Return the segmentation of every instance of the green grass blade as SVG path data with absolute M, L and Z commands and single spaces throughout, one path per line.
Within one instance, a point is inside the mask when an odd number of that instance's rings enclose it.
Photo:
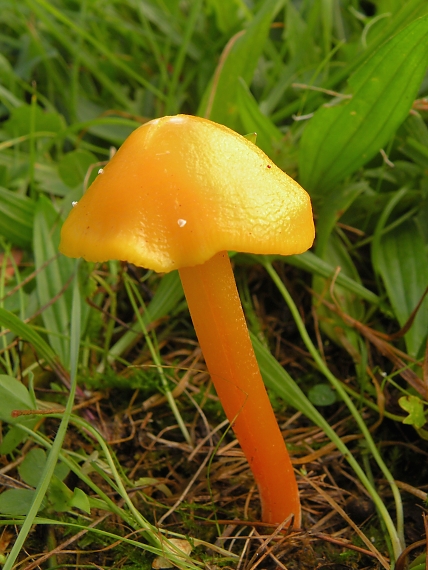
M 148 313 L 143 301 L 134 282 L 125 273 L 125 287 L 132 307 L 136 316 L 139 326 L 142 331 L 146 343 L 159 376 L 164 394 L 167 400 L 184 438 L 189 445 L 193 446 L 192 439 L 185 423 L 180 413 L 174 398 L 169 387 L 163 366 L 162 367 L 161 357 L 157 346 L 157 342 L 152 342 L 151 336 L 148 332 L 140 312 L 140 307 L 145 309 L 144 312 Z M 136 303 L 138 298 L 139 305 Z
M 154 296 L 148 305 L 147 310 L 142 316 L 142 320 L 145 327 L 149 327 L 150 323 L 168 315 L 181 304 L 184 298 L 184 294 L 178 272 L 174 271 L 163 276 L 160 284 Z M 142 331 L 138 320 L 131 329 L 123 334 L 120 338 L 111 348 L 109 352 L 109 360 L 111 360 L 116 356 L 120 356 L 129 346 Z
M 9 241 L 13 244 L 23 248 L 27 248 L 31 245 L 33 228 L 34 209 L 35 205 L 34 201 L 27 197 L 4 188 L 0 187 L 0 233 Z
M 391 137 L 405 118 L 415 98 L 426 71 L 428 52 L 428 15 L 415 21 L 380 47 L 369 60 L 364 63 L 349 80 L 351 98 L 335 106 L 321 107 L 307 125 L 302 136 L 300 154 L 300 178 L 302 185 L 316 196 L 330 191 L 341 180 L 354 172 L 374 156 Z
M 356 198 L 366 190 L 367 186 L 366 182 L 356 183 L 357 184 L 345 185 L 340 192 L 336 192 L 328 195 L 323 202 L 319 210 L 316 231 L 317 238 L 316 243 L 316 254 L 325 259 L 325 251 L 331 234 L 337 222 L 340 218 L 352 205 Z
M 245 32 L 233 37 L 223 52 L 223 59 L 219 64 L 211 85 L 205 94 L 202 104 L 199 108 L 198 114 L 207 117 L 214 121 L 236 129 L 238 125 L 239 112 L 238 107 L 238 100 L 239 78 L 241 78 L 248 84 L 250 83 L 259 58 L 262 52 L 269 30 L 271 21 L 279 8 L 278 0 L 265 0 L 262 4 L 260 9 L 251 22 Z
M 396 509 L 397 526 L 396 528 L 387 509 L 358 463 L 347 453 L 346 458 L 372 497 L 378 509 L 387 528 L 393 547 L 395 557 L 399 556 L 404 546 L 403 512 L 401 496 L 393 477 L 383 460 L 368 428 L 364 420 L 339 380 L 331 373 L 313 344 L 303 322 L 298 309 L 289 293 L 271 264 L 265 258 L 263 265 L 283 297 L 291 312 L 303 341 L 322 374 L 328 379 L 348 408 L 364 438 L 368 448 L 391 488 L 394 497 Z M 331 426 L 326 434 L 330 436 Z
M 77 373 L 78 354 L 80 339 L 80 296 L 78 288 L 77 278 L 76 277 L 73 290 L 73 305 L 72 309 L 70 353 L 72 355 L 71 364 L 71 382 L 70 391 L 65 410 L 42 474 L 41 473 L 40 482 L 36 489 L 34 500 L 21 528 L 20 532 L 9 554 L 3 567 L 4 570 L 12 570 L 15 562 L 34 523 L 35 519 L 44 499 L 57 463 L 65 436 L 72 411 L 77 383 L 76 373 Z
M 278 260 L 283 261 L 293 266 L 312 274 L 332 280 L 336 273 L 336 267 L 330 263 L 322 259 L 311 251 L 308 251 L 302 254 L 290 256 L 264 256 L 264 258 L 270 261 Z M 356 281 L 341 272 L 336 276 L 336 283 L 342 286 L 362 299 L 367 301 L 371 304 L 379 305 L 381 301 L 380 297 Z M 254 260 L 259 263 L 260 259 L 254 256 Z
M 344 67 L 334 73 L 323 83 L 322 87 L 329 89 L 335 89 L 377 51 L 379 47 L 416 19 L 428 14 L 428 6 L 426 0 L 407 0 L 394 12 L 393 7 L 390 11 L 391 16 L 386 25 L 374 36 L 367 49 L 360 51 L 356 57 Z M 301 99 L 296 99 L 275 114 L 275 121 L 291 116 L 294 113 L 298 112 L 301 106 Z M 317 92 L 309 92 L 307 96 L 308 109 L 313 110 L 312 100 L 317 98 Z
M 357 368 L 359 379 L 365 378 L 366 370 L 366 351 L 359 332 L 345 323 L 342 316 L 331 310 L 324 305 L 322 300 L 333 301 L 330 292 L 330 283 L 324 279 L 314 276 L 312 286 L 315 293 L 313 304 L 322 331 L 337 344 L 343 346 L 352 357 Z M 338 268 L 340 267 L 340 272 L 352 279 L 355 283 L 359 283 L 360 279 L 357 269 L 343 242 L 337 234 L 332 234 L 327 244 L 325 255 L 328 260 Z M 365 313 L 365 306 L 356 295 L 334 281 L 334 300 L 343 312 L 358 321 L 363 321 Z
M 407 220 L 394 230 L 385 234 L 380 239 L 376 257 L 376 267 L 382 278 L 390 301 L 400 326 L 404 326 L 408 319 L 420 300 L 428 284 L 428 255 L 425 243 L 418 227 L 413 220 Z M 411 327 L 404 337 L 409 354 L 414 357 L 421 357 L 426 343 L 428 332 L 428 297 L 425 298 L 415 317 Z
M 330 440 L 337 446 L 369 493 L 384 519 L 396 545 L 396 553 L 400 552 L 399 542 L 393 522 L 381 498 L 361 467 L 339 436 L 325 419 L 312 404 L 293 379 L 256 337 L 250 333 L 251 338 L 264 381 L 267 387 L 280 397 L 288 404 L 301 412 L 316 425 L 321 428 Z
M 257 146 L 263 150 L 270 157 L 275 160 L 278 153 L 281 141 L 284 135 L 271 121 L 268 117 L 261 112 L 257 102 L 245 82 L 240 77 L 237 88 L 237 98 L 239 105 L 239 115 L 246 133 L 257 132 Z
M 113 52 L 105 45 L 99 41 L 90 33 L 85 30 L 72 20 L 66 16 L 64 12 L 57 9 L 51 3 L 44 0 L 26 0 L 29 5 L 43 18 L 43 13 L 39 7 L 41 7 L 49 14 L 68 28 L 84 39 L 95 50 L 109 61 L 117 68 L 125 72 L 130 78 L 155 95 L 162 101 L 166 99 L 165 95 L 160 91 L 140 74 L 139 74 Z M 118 91 L 117 87 L 112 84 L 114 91 Z M 108 80 L 107 76 L 103 75 L 106 81 Z
M 56 353 L 42 337 L 29 325 L 20 320 L 17 316 L 3 308 L 0 308 L 0 324 L 9 329 L 15 334 L 27 342 L 34 347 L 40 358 L 44 359 L 60 376 L 64 377 L 64 371 Z
M 196 24 L 203 4 L 203 0 L 193 0 L 187 22 L 187 26 L 176 58 L 174 62 L 174 68 L 169 88 L 169 92 L 165 107 L 165 114 L 167 115 L 176 114 L 179 110 L 179 104 L 177 100 L 177 94 L 179 82 L 188 48 L 191 38 L 195 30 Z
M 67 283 L 66 278 L 70 280 L 74 266 L 74 262 L 63 256 L 57 257 L 59 238 L 58 230 L 59 218 L 50 201 L 45 197 L 41 195 L 36 207 L 34 226 L 34 239 L 33 244 L 36 267 L 38 271 L 36 278 L 37 290 L 40 306 L 43 307 L 42 317 L 48 333 L 49 342 L 64 364 L 68 366 L 69 352 L 67 339 L 70 313 L 64 293 Z

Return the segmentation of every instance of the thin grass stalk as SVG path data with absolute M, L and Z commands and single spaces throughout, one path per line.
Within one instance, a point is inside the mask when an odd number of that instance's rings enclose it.
M 125 273 L 124 280 L 127 293 L 148 347 L 157 371 L 159 375 L 164 393 L 176 421 L 187 443 L 193 448 L 193 443 L 190 435 L 178 409 L 177 405 L 168 384 L 165 374 L 158 352 L 155 348 L 145 325 L 144 320 L 139 312 L 135 297 L 137 295 L 140 305 L 144 307 L 144 303 L 134 284 Z
M 36 490 L 33 502 L 25 519 L 15 543 L 12 548 L 2 570 L 11 570 L 17 558 L 32 527 L 43 500 L 49 487 L 54 470 L 58 460 L 69 422 L 72 412 L 77 383 L 77 374 L 78 358 L 80 338 L 80 324 L 81 314 L 80 295 L 78 287 L 77 269 L 74 281 L 72 311 L 70 346 L 70 391 L 65 410 L 57 433 L 48 456 L 45 467 Z M 76 270 L 78 266 L 78 262 L 76 262 Z
M 262 264 L 279 290 L 291 312 L 303 341 L 319 369 L 334 387 L 350 411 L 366 441 L 368 448 L 390 486 L 394 497 L 396 512 L 396 528 L 382 500 L 357 462 L 346 448 L 345 457 L 359 477 L 361 481 L 370 494 L 388 530 L 392 545 L 395 559 L 399 556 L 405 547 L 403 507 L 400 493 L 392 475 L 383 460 L 362 417 L 339 380 L 329 370 L 311 340 L 298 310 L 292 298 L 284 284 L 270 262 L 262 258 Z
M 133 529 L 136 520 L 120 507 L 93 482 L 82 470 L 81 466 L 72 459 L 73 452 L 67 452 L 67 454 L 61 453 L 59 457 L 62 462 L 85 484 L 100 498 L 98 501 L 98 508 L 109 511 L 119 517 Z M 21 429 L 26 432 L 29 437 L 39 445 L 45 448 L 50 453 L 53 444 L 46 438 L 39 433 L 33 431 L 25 425 L 19 424 L 15 424 Z M 50 414 L 45 416 L 62 420 L 63 414 Z M 88 424 L 84 424 L 84 429 L 90 431 Z M 96 432 L 97 436 L 96 440 L 103 438 Z M 71 418 L 71 422 L 75 422 L 75 416 Z M 91 498 L 92 502 L 95 499 Z
M 68 528 L 95 534 L 99 536 L 109 538 L 115 541 L 120 541 L 133 547 L 145 550 L 155 555 L 165 557 L 169 555 L 165 550 L 122 536 L 94 527 L 87 526 L 73 522 L 61 521 L 61 526 Z M 220 562 L 237 562 L 238 556 L 232 552 L 215 544 L 212 544 L 202 540 L 194 539 L 194 546 L 203 546 L 211 550 L 211 551 L 224 557 Z M 186 570 L 199 570 L 201 567 L 206 568 L 205 562 L 189 559 L 187 563 L 183 558 L 179 558 L 180 567 Z M 57 520 L 40 517 L 36 517 L 34 523 L 40 525 L 51 525 L 58 526 Z M 2 516 L 0 526 L 9 526 L 19 524 L 19 517 L 11 519 L 7 519 Z M 171 537 L 186 539 L 184 535 L 173 532 L 170 532 Z M 219 562 L 218 557 L 215 562 Z
M 82 473 L 81 467 L 70 458 L 68 454 L 60 454 L 60 459 L 87 485 L 105 502 L 110 512 L 117 515 L 132 528 L 139 532 L 143 533 L 149 544 L 144 546 L 145 549 L 170 559 L 179 567 L 191 570 L 197 568 L 189 561 L 183 560 L 184 554 L 177 551 L 177 556 L 173 551 L 177 548 L 164 537 L 165 531 L 154 526 L 140 513 L 133 503 L 123 484 L 123 478 L 106 442 L 98 431 L 83 419 L 77 416 L 71 416 L 70 422 L 87 432 L 96 440 L 100 447 L 113 477 L 113 482 L 108 477 L 103 477 L 108 483 L 119 495 L 124 501 L 128 509 L 128 513 L 112 500 L 87 476 Z M 23 426 L 26 432 L 43 445 L 49 449 L 50 442 L 27 428 Z M 60 414 L 52 414 L 48 417 L 62 418 Z M 164 548 L 167 544 L 173 550 L 165 552 Z M 101 503 L 97 508 L 106 508 Z M 140 548 L 142 543 L 137 543 Z M 182 534 L 179 538 L 185 538 Z
M 95 273 L 93 275 L 94 278 L 105 291 L 110 299 L 110 308 L 109 313 L 111 317 L 108 321 L 106 326 L 106 330 L 104 336 L 103 364 L 103 369 L 108 363 L 109 348 L 111 345 L 111 341 L 113 336 L 115 323 L 115 319 L 117 315 L 117 297 L 116 293 L 110 286 L 105 279 Z
M 174 114 L 178 112 L 177 97 L 177 90 L 185 59 L 187 49 L 195 29 L 196 23 L 203 4 L 202 0 L 198 0 L 191 4 L 192 7 L 188 19 L 188 24 L 185 31 L 184 37 L 177 56 L 174 63 L 174 69 L 169 88 L 168 98 L 166 103 L 165 114 Z
M 41 6 L 48 13 L 64 25 L 70 30 L 72 30 L 86 41 L 101 54 L 114 64 L 114 66 L 121 70 L 140 85 L 146 89 L 162 101 L 165 101 L 166 97 L 160 90 L 151 83 L 145 79 L 117 56 L 109 50 L 109 46 L 105 46 L 94 38 L 90 33 L 86 31 L 78 24 L 74 22 L 50 3 L 44 0 L 27 0 L 27 2 L 34 10 L 38 12 L 41 17 L 44 13 L 37 9 L 37 5 Z M 45 17 L 46 25 L 52 29 L 52 24 Z M 62 37 L 60 33 L 59 38 Z
M 0 269 L 0 307 L 3 308 L 4 302 L 3 300 L 5 296 L 6 275 L 7 260 L 8 262 L 9 257 L 13 257 L 11 254 L 11 250 L 9 245 L 5 245 L 3 252 L 3 258 L 1 262 Z M 2 362 L 5 368 L 8 375 L 13 375 L 13 369 L 9 350 L 7 350 L 8 341 L 6 335 L 2 333 L 1 338 L 1 342 L 3 347 L 3 351 L 4 357 L 1 358 L 1 362 Z M 5 330 L 1 325 L 0 330 L 1 331 Z
M 61 446 L 58 451 L 57 440 L 64 422 L 64 418 L 69 408 L 68 403 L 63 414 L 49 414 L 49 417 L 60 419 L 61 423 L 57 436 L 53 444 L 46 438 L 25 426 L 17 424 L 24 431 L 36 442 L 47 449 L 49 453 L 45 474 L 51 457 L 55 456 L 52 473 L 59 459 L 84 483 L 100 497 L 101 501 L 95 504 L 96 508 L 107 510 L 117 515 L 132 528 L 143 533 L 146 539 L 151 546 L 146 549 L 154 553 L 171 559 L 179 567 L 191 570 L 197 568 L 188 560 L 183 559 L 184 554 L 179 551 L 175 553 L 176 547 L 163 537 L 164 531 L 150 524 L 134 505 L 123 484 L 123 479 L 107 444 L 97 430 L 80 417 L 70 415 L 66 424 L 72 423 L 91 435 L 100 446 L 113 477 L 113 481 L 109 477 L 103 476 L 111 488 L 115 490 L 124 501 L 128 509 L 128 512 L 119 506 L 107 495 L 87 476 L 82 471 L 81 466 L 72 459 L 69 453 L 61 453 Z M 37 514 L 50 482 L 50 478 L 46 479 L 44 473 L 41 480 L 46 482 L 43 489 L 36 489 L 36 498 L 28 514 L 25 518 L 17 540 L 11 552 L 4 568 L 8 569 L 12 567 L 15 560 L 28 535 L 28 528 L 37 523 Z M 164 546 L 171 547 L 165 553 Z M 37 497 L 41 498 L 34 507 Z M 98 501 L 91 497 L 91 502 Z M 73 352 L 71 362 L 74 362 Z M 27 522 L 31 514 L 31 521 Z M 75 307 L 73 304 L 73 316 Z
M 29 145 L 30 149 L 29 154 L 29 192 L 30 198 L 35 199 L 37 196 L 35 188 L 35 181 L 34 176 L 35 172 L 36 152 L 36 141 L 34 136 L 36 131 L 36 117 L 37 99 L 37 95 L 34 93 L 31 98 L 30 130 L 29 134 L 30 136 Z

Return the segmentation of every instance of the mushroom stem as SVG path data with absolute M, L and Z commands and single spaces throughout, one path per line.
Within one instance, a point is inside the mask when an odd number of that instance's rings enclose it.
M 293 468 L 264 385 L 249 336 L 233 273 L 227 252 L 222 251 L 203 264 L 179 269 L 179 271 L 192 319 L 207 367 L 221 402 L 254 475 L 259 490 L 262 508 L 262 518 L 264 522 L 279 524 L 294 513 L 294 524 L 299 527 L 301 517 L 298 490 Z

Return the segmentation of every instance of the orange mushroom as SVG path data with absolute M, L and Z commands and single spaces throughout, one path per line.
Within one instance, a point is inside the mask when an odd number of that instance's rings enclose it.
M 290 255 L 303 252 L 311 246 L 315 235 L 310 200 L 306 192 L 282 171 L 254 144 L 226 127 L 201 118 L 180 115 L 153 120 L 132 133 L 72 210 L 63 227 L 60 248 L 61 252 L 70 257 L 82 257 L 89 261 L 123 260 L 160 272 L 179 271 L 190 312 L 207 367 L 221 402 L 254 475 L 260 493 L 263 522 L 280 523 L 293 514 L 296 526 L 300 525 L 301 512 L 296 479 L 283 437 L 277 424 L 253 351 L 227 251 Z

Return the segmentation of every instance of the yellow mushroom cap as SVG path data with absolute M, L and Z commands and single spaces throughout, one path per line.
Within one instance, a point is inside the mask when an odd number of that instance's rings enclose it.
M 208 120 L 192 116 L 178 115 L 153 120 L 136 129 L 127 139 L 72 210 L 62 227 L 60 251 L 70 257 L 82 257 L 88 261 L 125 260 L 140 266 L 163 272 L 204 263 L 220 251 L 229 250 L 259 254 L 277 254 L 288 255 L 303 252 L 311 246 L 314 238 L 314 226 L 309 196 L 297 183 L 283 172 L 255 145 L 232 130 Z

